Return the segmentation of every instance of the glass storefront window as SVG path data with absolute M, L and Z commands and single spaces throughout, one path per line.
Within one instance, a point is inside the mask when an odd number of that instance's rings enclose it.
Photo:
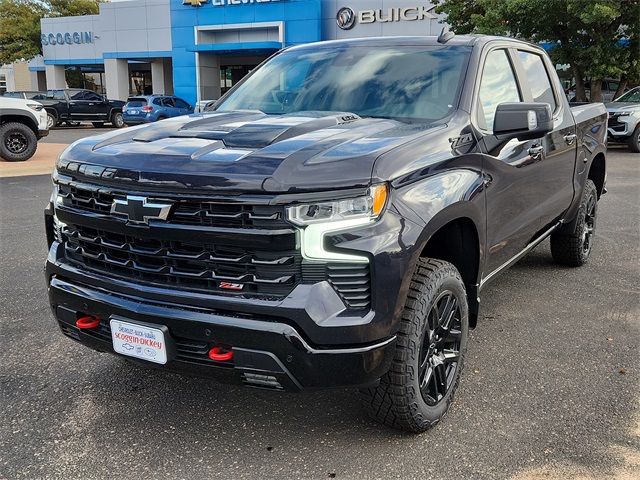
M 129 93 L 132 95 L 152 95 L 152 87 L 151 72 L 148 70 L 130 70 L 130 80 Z
M 223 94 L 231 88 L 256 67 L 256 65 L 242 65 L 224 66 L 224 65 L 220 67 L 220 79 L 221 93 Z
M 94 70 L 94 67 L 73 66 L 65 68 L 65 77 L 68 88 L 80 88 L 94 91 L 99 94 L 103 95 L 106 93 L 104 73 L 101 71 L 85 71 L 90 69 Z

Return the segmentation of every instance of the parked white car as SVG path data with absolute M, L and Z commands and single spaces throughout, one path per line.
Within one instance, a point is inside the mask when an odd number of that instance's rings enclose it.
M 609 115 L 608 126 L 608 131 L 609 141 L 613 143 L 626 143 L 633 152 L 640 153 L 640 87 L 636 87 L 630 90 L 612 102 L 605 104 Z
M 197 102 L 196 103 L 194 110 L 195 113 L 203 112 L 208 105 L 213 103 L 217 100 L 201 100 Z
M 47 114 L 42 104 L 36 101 L 0 96 L 0 158 L 7 161 L 24 161 L 32 157 L 36 150 L 38 139 L 48 135 L 49 131 L 47 125 Z

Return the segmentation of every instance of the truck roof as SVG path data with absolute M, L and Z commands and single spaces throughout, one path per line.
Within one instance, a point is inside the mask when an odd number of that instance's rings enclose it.
M 466 46 L 483 45 L 492 41 L 508 41 L 530 46 L 538 46 L 522 40 L 508 37 L 474 34 L 468 35 L 455 35 L 444 43 L 438 43 L 438 36 L 402 36 L 370 37 L 335 40 L 316 42 L 293 47 L 290 49 L 300 49 L 324 47 L 330 47 L 344 45 L 373 46 L 414 45 L 437 46 Z

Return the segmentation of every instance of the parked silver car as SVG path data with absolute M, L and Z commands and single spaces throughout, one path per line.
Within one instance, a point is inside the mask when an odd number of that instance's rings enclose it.
M 632 152 L 640 153 L 640 87 L 635 87 L 615 100 L 605 104 L 609 114 L 608 129 L 609 141 L 613 143 L 627 143 Z

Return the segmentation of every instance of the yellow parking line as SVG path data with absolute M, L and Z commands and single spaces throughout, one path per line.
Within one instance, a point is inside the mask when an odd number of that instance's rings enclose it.
M 60 154 L 68 145 L 64 144 L 46 143 L 39 143 L 36 152 L 32 158 L 23 162 L 8 162 L 0 159 L 0 178 L 34 175 L 50 174 L 53 170 L 55 162 Z

